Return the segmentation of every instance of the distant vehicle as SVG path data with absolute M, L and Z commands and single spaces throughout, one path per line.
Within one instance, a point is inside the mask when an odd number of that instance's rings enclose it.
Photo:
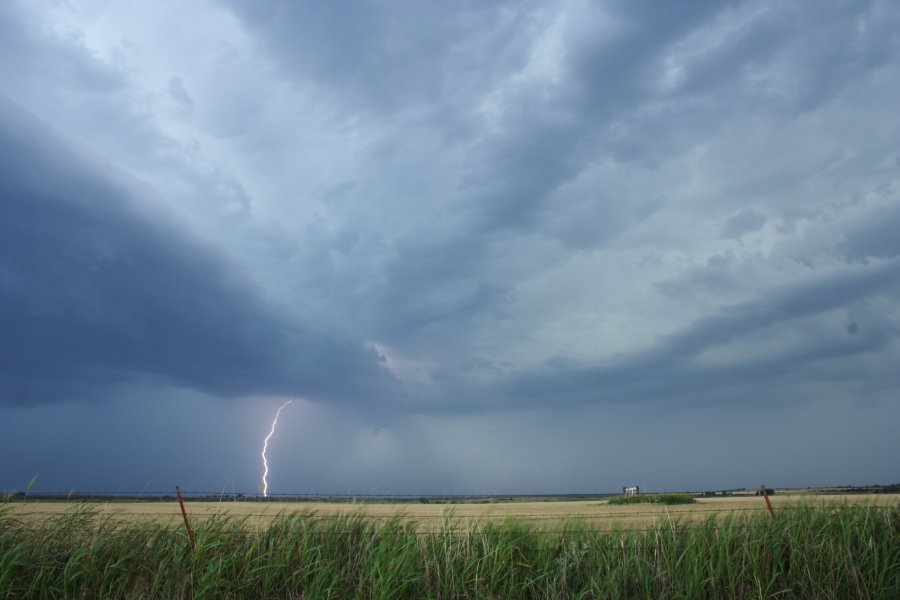
M 623 485 L 623 491 L 626 496 L 630 496 L 635 495 L 640 493 L 639 488 L 639 486 L 625 487 Z

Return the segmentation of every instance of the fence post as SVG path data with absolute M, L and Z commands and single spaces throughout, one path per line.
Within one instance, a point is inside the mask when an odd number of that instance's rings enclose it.
M 188 518 L 183 500 L 181 491 L 179 486 L 176 485 L 176 490 L 179 502 L 185 525 L 189 538 L 191 545 L 193 551 L 196 547 L 194 536 Z
M 760 486 L 760 492 L 763 496 L 767 505 L 770 514 L 772 519 L 775 520 L 775 513 L 771 502 L 768 495 L 767 490 L 765 485 Z

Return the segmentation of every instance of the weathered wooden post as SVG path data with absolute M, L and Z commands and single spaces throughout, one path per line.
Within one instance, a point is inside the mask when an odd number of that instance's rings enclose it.
M 196 547 L 194 536 L 188 518 L 183 500 L 181 491 L 179 486 L 176 485 L 176 490 L 179 502 L 185 525 L 189 538 L 191 545 L 193 551 Z
M 770 514 L 772 519 L 775 519 L 775 515 L 773 507 L 768 495 L 767 490 L 765 485 L 760 486 L 760 493 L 764 498 L 768 508 Z

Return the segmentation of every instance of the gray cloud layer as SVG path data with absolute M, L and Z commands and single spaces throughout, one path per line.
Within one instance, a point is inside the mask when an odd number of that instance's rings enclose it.
M 86 395 L 96 387 L 148 376 L 226 396 L 255 393 L 308 395 L 336 398 L 368 389 L 382 389 L 390 379 L 371 349 L 281 316 L 229 264 L 154 205 L 148 191 L 83 150 L 80 155 L 7 99 L 0 98 L 0 195 L 3 199 L 3 218 L 0 224 L 0 287 L 3 297 L 0 386 L 0 398 L 6 403 L 30 403 Z
M 582 414 L 599 419 L 605 411 L 664 436 L 669 417 L 712 407 L 719 425 L 751 404 L 764 411 L 746 422 L 762 423 L 777 411 L 806 411 L 823 432 L 831 410 L 857 425 L 896 410 L 900 263 L 900 69 L 900 9 L 892 2 L 609 2 L 317 3 L 190 0 L 176 7 L 149 3 L 134 7 L 98 0 L 76 6 L 3 2 L 0 15 L 0 407 L 56 411 L 69 399 L 114 398 L 129 386 L 214 407 L 215 398 L 301 396 L 326 411 L 309 417 L 346 425 L 365 442 L 346 444 L 344 477 L 360 477 L 349 465 L 370 455 L 403 465 L 402 454 L 447 434 L 486 450 L 493 442 L 462 430 L 492 431 L 501 412 L 533 434 L 547 418 L 547 444 L 564 439 Z M 461 473 L 472 457 L 436 441 L 427 460 L 449 453 L 444 473 Z

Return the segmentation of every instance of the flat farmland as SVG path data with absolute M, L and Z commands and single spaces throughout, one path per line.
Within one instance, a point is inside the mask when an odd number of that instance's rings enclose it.
M 195 538 L 186 535 L 178 502 L 19 500 L 0 504 L 0 598 L 504 598 L 821 598 L 830 600 L 900 598 L 900 495 L 775 495 L 776 520 L 769 518 L 763 497 L 704 498 L 691 505 L 613 505 L 597 500 L 440 503 L 234 502 L 186 502 Z
M 438 530 L 448 525 L 457 528 L 513 520 L 537 529 L 554 529 L 570 521 L 580 521 L 584 526 L 597 531 L 646 527 L 669 518 L 680 521 L 703 521 L 711 517 L 719 519 L 729 515 L 749 515 L 767 512 L 764 498 L 755 496 L 700 498 L 693 504 L 668 506 L 656 504 L 612 505 L 599 500 L 481 502 L 475 503 L 285 502 L 222 501 L 218 502 L 185 501 L 191 523 L 200 523 L 212 517 L 226 516 L 246 523 L 249 528 L 263 529 L 279 515 L 305 515 L 313 519 L 329 519 L 342 516 L 355 516 L 377 520 L 399 519 L 410 522 L 425 530 Z M 182 521 L 177 501 L 132 502 L 128 501 L 89 502 L 35 501 L 5 504 L 7 514 L 29 524 L 41 523 L 78 509 L 89 510 L 99 517 L 108 517 L 119 520 L 169 525 Z M 900 507 L 900 494 L 817 495 L 789 494 L 770 497 L 776 513 L 794 510 L 800 506 L 869 506 Z

